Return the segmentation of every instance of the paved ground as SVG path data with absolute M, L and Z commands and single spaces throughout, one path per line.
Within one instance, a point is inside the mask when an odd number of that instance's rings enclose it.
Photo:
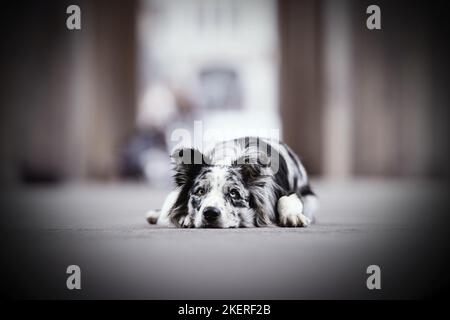
M 73 298 L 216 299 L 268 299 L 401 298 L 422 297 L 433 293 L 441 276 L 440 250 L 433 251 L 433 230 L 439 226 L 430 213 L 430 206 L 438 207 L 438 203 L 447 193 L 440 185 L 396 181 L 363 180 L 344 183 L 318 181 L 314 184 L 321 199 L 321 210 L 316 224 L 308 228 L 273 228 L 218 230 L 165 229 L 147 225 L 143 216 L 147 209 L 160 207 L 166 191 L 143 185 L 71 185 L 55 187 L 31 187 L 3 192 L 2 201 L 4 246 L 2 252 L 7 286 L 2 287 L 9 296 L 35 298 Z M 366 287 L 366 267 L 372 264 L 380 265 L 382 272 L 382 290 L 370 292 Z M 82 272 L 82 291 L 66 290 L 66 267 L 72 264 L 80 265 Z

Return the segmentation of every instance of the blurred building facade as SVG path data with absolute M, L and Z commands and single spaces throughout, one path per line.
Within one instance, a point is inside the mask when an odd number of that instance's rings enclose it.
M 65 26 L 67 1 L 17 2 L 8 4 L 2 12 L 3 47 L 2 58 L 1 139 L 0 143 L 1 159 L 0 174 L 3 181 L 36 181 L 117 180 L 121 174 L 120 150 L 141 130 L 162 131 L 166 141 L 157 148 L 170 148 L 167 138 L 173 128 L 192 125 L 194 119 L 200 119 L 208 126 L 238 133 L 240 128 L 281 129 L 283 138 L 298 153 L 314 175 L 335 178 L 362 176 L 407 177 L 448 177 L 449 113 L 447 23 L 445 17 L 446 2 L 377 1 L 382 11 L 382 30 L 367 30 L 366 25 L 368 1 L 345 0 L 187 1 L 96 1 L 78 1 L 82 11 L 82 31 L 68 31 Z M 158 106 L 163 100 L 164 108 Z

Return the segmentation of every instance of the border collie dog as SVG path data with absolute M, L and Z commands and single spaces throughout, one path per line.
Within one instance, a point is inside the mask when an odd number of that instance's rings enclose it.
M 254 137 L 245 137 L 216 144 L 213 149 L 204 154 L 195 149 L 185 148 L 175 150 L 171 157 L 175 165 L 175 173 L 174 177 L 176 188 L 167 197 L 161 210 L 147 212 L 147 221 L 152 224 L 190 228 L 227 228 L 277 226 L 286 227 L 306 227 L 313 221 L 318 202 L 310 186 L 305 169 L 299 159 L 285 143 Z

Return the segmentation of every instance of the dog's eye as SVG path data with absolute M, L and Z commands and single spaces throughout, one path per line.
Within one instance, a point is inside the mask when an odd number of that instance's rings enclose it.
M 205 191 L 204 188 L 198 188 L 195 192 L 194 194 L 198 196 L 200 196 L 204 195 Z
M 237 199 L 241 198 L 240 197 L 240 196 L 239 192 L 235 189 L 231 189 L 233 190 L 230 190 L 229 194 L 232 198 Z

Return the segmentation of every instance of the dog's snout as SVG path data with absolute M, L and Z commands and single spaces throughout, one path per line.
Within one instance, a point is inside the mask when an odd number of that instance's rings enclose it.
M 205 220 L 210 221 L 212 221 L 218 219 L 221 213 L 219 209 L 215 207 L 206 207 L 203 213 Z

